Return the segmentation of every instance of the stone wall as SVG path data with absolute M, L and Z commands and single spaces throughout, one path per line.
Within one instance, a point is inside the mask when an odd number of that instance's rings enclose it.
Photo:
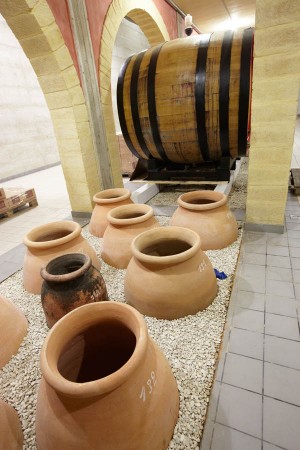
M 1 125 L 0 142 L 0 181 L 10 178 L 57 163 L 60 161 L 52 123 L 48 107 L 34 71 L 22 48 L 2 16 L 0 16 L 0 118 Z

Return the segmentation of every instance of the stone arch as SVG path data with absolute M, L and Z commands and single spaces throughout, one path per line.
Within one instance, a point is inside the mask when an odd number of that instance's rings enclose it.
M 49 108 L 52 119 L 59 152 L 72 208 L 73 211 L 89 212 L 92 208 L 92 195 L 100 190 L 100 179 L 97 169 L 97 164 L 91 136 L 85 101 L 75 66 L 64 40 L 46 0 L 16 0 L 12 1 L 0 0 L 0 11 L 18 40 L 30 62 L 35 72 Z
M 103 28 L 100 50 L 99 77 L 100 77 L 100 93 L 109 151 L 111 161 L 119 161 L 119 154 L 113 114 L 111 92 L 111 74 L 112 56 L 113 48 L 117 33 L 122 20 L 127 16 L 139 26 L 144 33 L 151 45 L 157 45 L 158 43 L 166 41 L 170 39 L 169 33 L 159 12 L 154 3 L 150 0 L 143 1 L 143 9 L 139 8 L 141 4 L 140 0 L 129 0 L 123 1 L 113 0 L 107 12 Z M 119 163 L 112 166 L 113 176 L 115 180 L 120 172 Z
M 128 17 L 136 23 L 141 29 L 147 38 L 151 46 L 154 46 L 162 42 L 170 39 L 169 35 L 165 27 L 164 22 L 160 23 L 162 20 L 160 16 L 155 18 L 147 11 L 141 9 L 135 8 L 128 12 L 126 15 Z

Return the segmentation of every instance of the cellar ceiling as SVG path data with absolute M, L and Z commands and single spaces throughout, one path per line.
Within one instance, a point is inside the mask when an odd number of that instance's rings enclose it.
M 255 25 L 255 0 L 177 0 L 173 1 L 185 14 L 192 15 L 194 23 L 202 33 L 208 33 L 216 31 L 221 31 L 238 28 L 245 28 Z

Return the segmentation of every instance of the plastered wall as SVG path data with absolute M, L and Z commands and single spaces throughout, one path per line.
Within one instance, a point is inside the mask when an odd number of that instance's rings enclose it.
M 60 159 L 53 127 L 48 107 L 34 71 L 29 61 L 19 43 L 2 16 L 0 15 L 0 121 L 1 125 L 0 142 L 0 180 L 3 180 L 59 163 Z
M 149 42 L 139 27 L 134 23 L 126 19 L 123 19 L 119 28 L 115 41 L 112 55 L 111 78 L 111 82 L 112 102 L 114 118 L 116 129 L 116 133 L 121 133 L 121 130 L 119 122 L 117 107 L 116 94 L 118 77 L 123 64 L 130 55 L 141 51 L 150 47 Z
M 246 219 L 249 224 L 264 224 L 273 226 L 279 230 L 283 226 L 285 208 L 297 110 L 300 74 L 300 0 L 256 0 L 256 25 L 254 49 L 254 58 L 251 138 Z

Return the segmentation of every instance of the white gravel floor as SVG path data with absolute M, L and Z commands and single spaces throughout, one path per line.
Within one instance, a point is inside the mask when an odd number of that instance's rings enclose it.
M 178 206 L 177 200 L 179 197 L 181 195 L 188 191 L 214 189 L 215 185 L 184 185 L 180 184 L 178 185 L 161 185 L 161 191 L 149 200 L 147 203 L 152 206 Z
M 211 260 L 213 267 L 225 272 L 229 277 L 225 280 L 218 280 L 219 290 L 216 299 L 206 310 L 195 315 L 172 321 L 162 320 L 146 317 L 149 333 L 155 340 L 168 358 L 178 384 L 180 395 L 180 413 L 172 441 L 169 446 L 169 450 L 190 450 L 198 448 L 204 424 L 218 351 L 220 347 L 225 320 L 240 246 L 242 231 L 240 230 L 238 240 L 227 248 L 222 250 L 206 252 Z M 34 426 L 37 389 L 40 377 L 39 362 L 39 353 L 48 330 L 41 305 L 40 296 L 27 293 L 22 286 L 22 272 L 21 270 L 0 284 L 0 293 L 12 301 L 23 310 L 29 322 L 28 334 L 24 340 L 18 352 L 0 372 L 0 390 L 2 398 L 15 407 L 20 417 L 24 433 L 24 449 L 35 449 L 35 435 Z M 103 262 L 101 272 L 105 280 L 111 300 L 124 302 L 123 283 L 125 271 L 112 268 Z M 101 240 L 90 235 L 86 226 L 82 232 L 95 249 L 98 255 L 101 250 Z M 167 225 L 170 218 L 164 217 L 157 217 L 162 225 Z
M 189 190 L 201 190 L 214 189 L 214 185 L 188 185 L 184 186 L 180 184 L 178 185 L 166 185 L 162 187 L 162 191 L 149 200 L 147 203 L 152 206 L 176 206 L 178 205 L 177 201 L 178 197 Z M 242 157 L 240 168 L 236 179 L 233 184 L 230 192 L 228 196 L 228 204 L 230 208 L 246 209 L 247 184 L 248 182 L 248 157 Z
M 248 180 L 248 159 L 249 158 L 245 157 L 241 159 L 241 163 L 239 171 L 236 179 L 233 184 L 230 192 L 228 198 L 228 204 L 230 208 L 246 209 L 247 188 Z

